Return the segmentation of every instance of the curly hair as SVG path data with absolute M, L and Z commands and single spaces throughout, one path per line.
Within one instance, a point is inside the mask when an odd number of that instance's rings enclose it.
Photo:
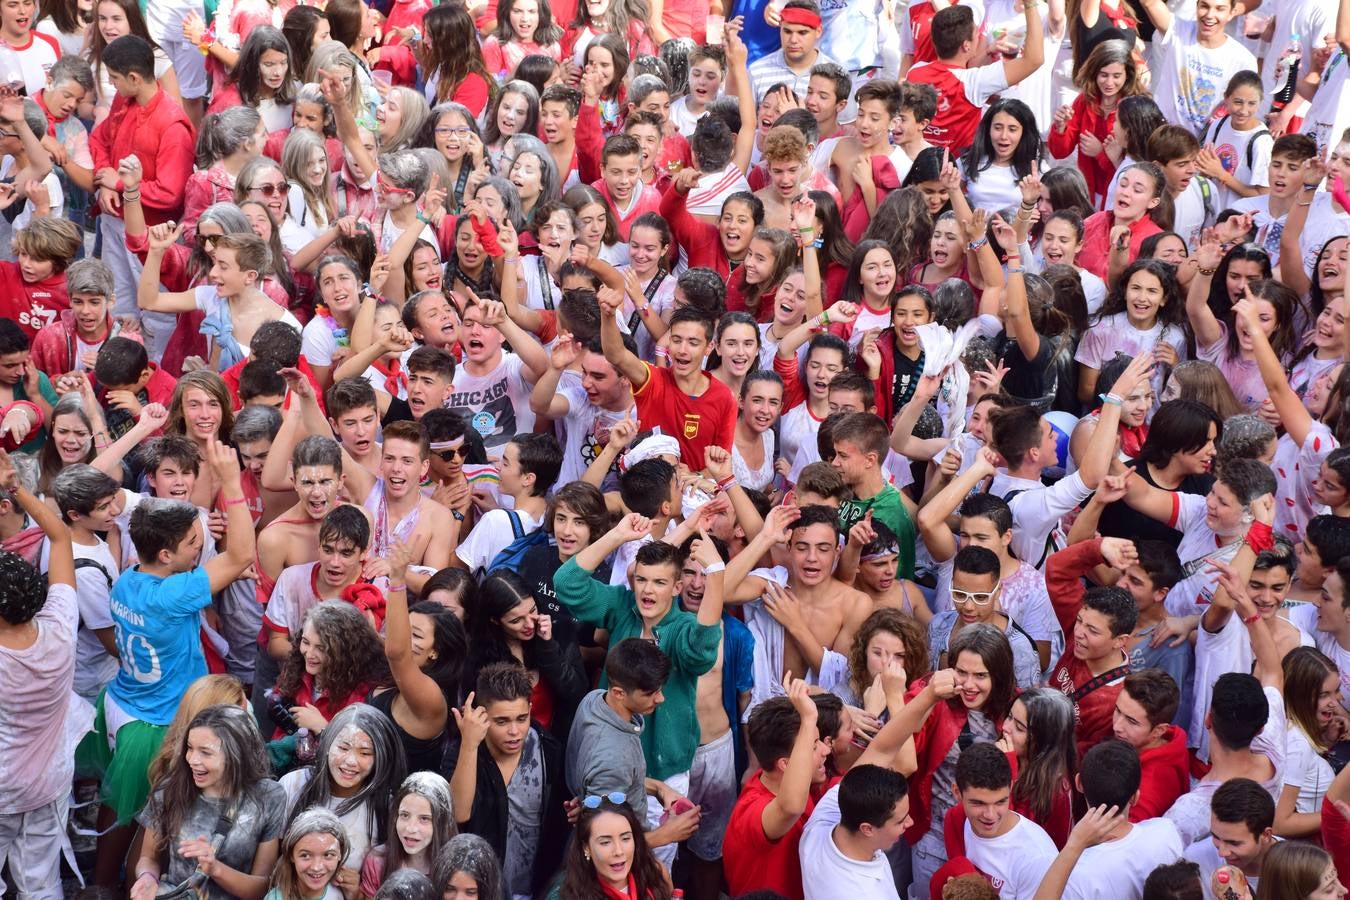
M 867 617 L 856 632 L 848 657 L 850 680 L 859 698 L 871 681 L 867 663 L 867 649 L 870 642 L 878 633 L 887 632 L 898 637 L 904 648 L 904 662 L 908 687 L 914 680 L 927 674 L 930 668 L 928 644 L 925 631 L 912 616 L 892 607 L 880 607 Z
M 22 625 L 32 620 L 45 604 L 48 586 L 46 576 L 29 564 L 21 557 L 9 551 L 0 551 L 0 616 L 12 626 Z
M 896 266 L 896 290 L 900 288 L 902 276 L 923 260 L 931 241 L 934 224 L 922 191 L 915 186 L 892 191 L 880 205 L 860 240 L 874 239 L 884 241 L 890 250 Z M 851 279 L 845 284 L 848 291 L 852 283 Z
M 331 600 L 319 603 L 306 614 L 301 630 L 312 627 L 325 658 L 322 670 L 314 680 L 339 705 L 364 699 L 352 696 L 361 686 L 386 683 L 389 674 L 381 640 L 371 625 L 356 607 L 344 601 Z M 284 664 L 276 686 L 281 695 L 294 698 L 302 683 L 305 672 L 305 661 L 297 638 Z

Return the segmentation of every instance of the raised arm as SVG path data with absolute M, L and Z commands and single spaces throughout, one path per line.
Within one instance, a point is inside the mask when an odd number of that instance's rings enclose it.
M 206 445 L 207 460 L 222 487 L 223 504 L 225 508 L 228 539 L 225 545 L 225 552 L 212 558 L 204 565 L 213 595 L 221 591 L 238 578 L 255 561 L 256 543 L 252 519 L 242 488 L 239 461 L 234 449 L 213 438 Z
M 807 683 L 789 673 L 784 676 L 783 686 L 799 718 L 799 725 L 778 792 L 761 813 L 761 824 L 765 837 L 772 841 L 777 841 L 785 836 L 806 810 L 812 778 L 815 768 L 815 746 L 818 739 L 818 710 L 809 693 Z
M 993 228 L 996 238 L 1006 254 L 1016 260 L 1008 264 L 1006 279 L 1006 312 L 1004 317 L 1005 327 L 1016 342 L 1023 356 L 1028 360 L 1034 360 L 1040 351 L 1041 338 L 1036 330 L 1030 314 L 1023 269 L 1018 251 L 1019 242 L 1014 228 L 999 215 L 994 215 Z
M 947 521 L 979 482 L 996 471 L 994 452 L 987 447 L 981 449 L 974 462 L 966 471 L 950 481 L 940 492 L 918 511 L 917 524 L 925 545 L 936 562 L 944 562 L 954 557 L 958 549 L 958 543 Z
M 931 675 L 927 684 L 912 697 L 902 710 L 881 728 L 854 765 L 869 764 L 888 766 L 905 742 L 914 736 L 922 726 L 929 712 L 939 703 L 955 696 L 956 688 L 954 670 L 944 669 L 935 672 Z
M 438 683 L 423 671 L 414 659 L 406 582 L 407 567 L 414 554 L 414 548 L 404 543 L 396 543 L 390 550 L 388 561 L 390 566 L 389 584 L 386 596 L 385 631 L 384 648 L 391 672 L 399 691 L 399 697 L 408 707 L 419 724 L 425 724 L 427 733 L 438 735 L 443 728 L 447 714 L 447 703 L 445 694 Z
M 1119 438 L 1118 431 L 1122 402 L 1145 380 L 1149 377 L 1155 363 L 1151 348 L 1137 355 L 1111 388 L 1102 406 L 1097 427 L 1094 431 L 1080 463 L 1079 474 L 1087 488 L 1094 490 L 1109 471 Z
M 801 514 L 795 506 L 779 506 L 772 509 L 766 519 L 763 528 L 754 536 L 743 550 L 735 555 L 727 565 L 725 584 L 729 586 L 727 590 L 727 602 L 747 602 L 761 596 L 765 589 L 765 579 L 749 575 L 760 559 L 771 552 L 775 545 L 787 542 L 790 534 L 790 526 Z
M 1198 348 L 1203 350 L 1219 341 L 1223 334 L 1221 324 L 1208 305 L 1208 301 L 1213 276 L 1223 258 L 1223 251 L 1214 234 L 1207 234 L 1193 255 L 1199 265 L 1189 287 L 1186 299 L 1186 310 L 1192 326 Z
M 1141 0 L 1142 8 L 1157 30 L 1159 34 L 1164 34 L 1171 29 L 1173 22 L 1173 14 L 1164 0 Z
M 362 171 L 373 172 L 378 168 L 376 159 L 364 146 L 360 138 L 360 129 L 353 112 L 347 101 L 347 89 L 342 80 L 336 73 L 320 69 L 319 74 L 322 93 L 333 111 L 338 136 L 347 152 L 352 154 L 353 160 Z M 354 80 L 352 89 L 357 89 L 357 84 Z
M 1286 217 L 1285 226 L 1280 236 L 1280 260 L 1278 277 L 1289 288 L 1302 296 L 1306 295 L 1311 285 L 1311 279 L 1305 267 L 1301 239 L 1317 187 L 1327 175 L 1326 166 L 1318 156 L 1305 161 L 1302 172 L 1303 186 Z
M 1006 82 L 1011 86 L 1016 85 L 1036 72 L 1045 63 L 1044 38 L 1044 29 L 1040 14 L 1040 3 L 1035 2 L 1025 4 L 1024 10 L 1026 29 L 1026 38 L 1021 56 L 1003 61 Z
M 728 86 L 734 86 L 742 127 L 736 138 L 733 150 L 732 161 L 743 174 L 748 171 L 753 153 L 756 128 L 751 124 L 756 121 L 757 107 L 752 81 L 748 69 L 748 48 L 740 37 L 741 21 L 739 17 L 725 24 L 725 47 L 728 70 Z
M 578 357 L 576 344 L 569 332 L 559 332 L 550 355 L 550 366 L 536 382 L 530 396 L 529 403 L 530 409 L 538 416 L 543 416 L 553 420 L 562 419 L 570 410 L 570 402 L 566 397 L 558 393 L 558 385 L 563 373 Z
M 168 419 L 168 411 L 162 404 L 151 403 L 142 408 L 135 425 L 114 442 L 100 451 L 91 464 L 95 468 L 120 481 L 124 475 L 122 463 L 125 456 L 162 428 Z
M 1127 823 L 1127 818 L 1118 807 L 1099 806 L 1088 810 L 1085 816 L 1074 826 L 1064 847 L 1057 855 L 1042 879 L 1032 900 L 1062 900 L 1072 872 L 1085 850 L 1102 842 L 1116 829 Z
M 625 347 L 616 317 L 622 307 L 623 293 L 603 286 L 597 293 L 601 316 L 600 326 L 602 347 L 605 357 L 622 374 L 629 380 L 635 393 L 642 389 L 650 376 L 647 364 Z
M 1254 355 L 1271 400 L 1287 433 L 1297 446 L 1302 447 L 1313 424 L 1313 419 L 1303 402 L 1290 386 L 1286 370 L 1271 345 L 1261 326 L 1253 297 L 1248 286 L 1244 298 L 1238 301 L 1233 307 L 1236 318 L 1246 321 L 1252 343 Z
M 149 246 L 142 272 L 138 283 L 137 304 L 141 310 L 168 313 L 192 312 L 197 309 L 194 291 L 178 292 L 160 292 L 161 268 L 164 256 L 168 249 L 177 242 L 182 233 L 182 226 L 171 222 L 150 227 Z
M 72 541 L 69 529 L 55 510 L 36 496 L 22 484 L 12 460 L 8 454 L 0 449 L 0 485 L 16 499 L 19 506 L 42 530 L 50 544 L 49 565 L 46 573 L 49 585 L 60 584 L 74 589 L 76 584 Z
M 518 236 L 514 228 L 509 221 L 504 222 L 498 236 L 498 240 L 504 252 L 500 267 L 501 282 L 500 287 L 501 300 L 510 319 L 521 327 L 535 334 L 539 333 L 543 325 L 543 318 L 539 311 L 522 304 L 520 294 L 520 260 Z M 548 285 L 541 285 L 541 290 L 548 291 Z

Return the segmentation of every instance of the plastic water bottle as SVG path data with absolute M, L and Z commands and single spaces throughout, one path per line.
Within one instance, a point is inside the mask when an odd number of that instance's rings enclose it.
M 1273 103 L 1284 105 L 1294 98 L 1302 55 L 1302 48 L 1299 34 L 1292 32 L 1289 43 L 1277 63 L 1275 82 L 1277 87 L 1273 96 Z
M 26 82 L 19 57 L 14 51 L 4 44 L 0 44 L 0 89 L 5 89 L 14 94 L 26 95 Z

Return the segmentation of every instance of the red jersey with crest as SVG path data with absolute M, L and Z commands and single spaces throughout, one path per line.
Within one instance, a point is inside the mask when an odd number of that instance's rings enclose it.
M 709 375 L 709 387 L 700 396 L 691 396 L 681 391 L 670 370 L 646 364 L 649 377 L 641 389 L 634 391 L 640 429 L 644 431 L 659 427 L 663 434 L 674 437 L 679 443 L 682 461 L 691 466 L 702 466 L 705 448 L 716 445 L 730 451 L 733 442 L 737 412 L 737 404 L 730 390 L 721 382 Z

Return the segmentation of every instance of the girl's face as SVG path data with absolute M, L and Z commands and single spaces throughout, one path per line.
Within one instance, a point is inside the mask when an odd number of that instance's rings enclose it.
M 936 218 L 949 201 L 949 192 L 946 186 L 940 181 L 923 181 L 918 185 L 924 197 L 930 216 Z
M 610 0 L 586 0 L 585 4 L 588 15 L 594 20 L 602 19 L 607 13 L 610 7 Z
M 608 223 L 606 209 L 601 203 L 588 203 L 579 210 L 578 217 L 580 228 L 578 239 L 594 252 L 600 249 L 603 243 L 604 235 Z M 633 264 L 635 268 L 639 268 L 638 263 L 634 259 Z M 630 244 L 630 254 L 632 249 Z
M 289 75 L 289 61 L 286 53 L 276 50 L 265 50 L 260 57 L 259 65 L 262 83 L 265 89 L 269 91 L 275 91 L 281 88 Z
M 1262 94 L 1255 87 L 1248 85 L 1242 85 L 1225 97 L 1225 103 L 1231 118 L 1231 124 L 1236 128 L 1242 129 L 1257 116 L 1262 100 Z
M 598 876 L 602 882 L 613 885 L 621 885 L 626 889 L 635 851 L 635 840 L 628 819 L 616 813 L 606 811 L 599 814 L 591 822 L 591 832 L 586 845 Z
M 747 285 L 756 284 L 763 284 L 767 286 L 776 265 L 777 259 L 773 245 L 768 241 L 762 239 L 752 238 L 743 265 L 745 269 Z
M 228 764 L 220 739 L 214 729 L 207 727 L 197 727 L 189 730 L 186 742 L 185 762 L 190 771 L 194 785 L 202 794 L 209 797 L 220 796 L 226 787 L 225 782 Z
M 292 118 L 294 127 L 309 130 L 323 137 L 325 120 L 323 107 L 316 103 L 301 100 L 297 100 L 293 107 Z
M 1330 400 L 1332 389 L 1340 375 L 1343 365 L 1335 365 L 1318 376 L 1309 386 L 1304 398 L 1304 403 L 1309 412 L 1314 416 L 1319 418 L 1323 416 Z
M 391 90 L 377 108 L 376 117 L 380 134 L 385 136 L 395 134 L 399 129 L 402 123 L 402 111 L 403 101 L 399 92 Z
M 273 221 L 271 211 L 264 205 L 254 202 L 247 202 L 240 207 L 255 234 L 265 241 L 270 241 L 273 231 Z
M 478 884 L 472 876 L 460 870 L 452 876 L 447 884 L 442 900 L 477 900 L 480 896 Z
M 648 276 L 656 271 L 667 249 L 660 233 L 654 228 L 647 226 L 637 226 L 630 229 L 629 248 L 631 266 L 641 276 Z
M 313 37 L 311 39 L 311 50 L 317 49 L 322 44 L 331 40 L 331 29 L 329 21 L 325 17 L 321 17 L 315 21 Z
M 495 222 L 499 223 L 505 221 L 506 215 L 506 202 L 496 187 L 486 183 L 481 187 L 476 195 L 488 216 Z
M 556 507 L 553 519 L 553 534 L 561 554 L 569 558 L 588 546 L 591 540 L 591 530 L 585 518 L 567 505 L 560 503 Z
M 1022 138 L 1024 129 L 1021 123 L 1013 116 L 1004 112 L 999 112 L 994 115 L 991 121 L 990 134 L 990 140 L 995 162 L 1002 164 L 1009 163 Z
M 485 255 L 481 243 L 474 232 L 470 224 L 465 220 L 456 231 L 456 250 L 461 267 L 474 271 L 483 263 Z
M 375 765 L 375 753 L 374 742 L 367 732 L 347 725 L 334 741 L 328 753 L 328 769 L 334 785 L 334 793 L 340 796 L 353 794 L 369 775 Z
M 418 291 L 429 290 L 439 290 L 442 283 L 441 269 L 439 259 L 434 248 L 423 246 L 416 249 L 412 258 L 412 279 L 414 288 Z
M 539 24 L 540 12 L 537 0 L 515 0 L 509 13 L 508 18 L 513 32 L 519 41 L 531 41 Z
M 957 696 L 967 709 L 982 709 L 990 697 L 992 690 L 992 679 L 987 666 L 979 654 L 971 651 L 963 651 L 956 659 L 954 666 Z
M 1346 503 L 1350 496 L 1350 488 L 1341 479 L 1337 472 L 1324 462 L 1321 465 L 1318 478 L 1314 485 L 1314 494 L 1318 502 L 1334 509 Z
M 746 203 L 733 202 L 724 205 L 718 221 L 719 236 L 725 252 L 731 258 L 741 258 L 747 254 L 751 236 L 755 227 L 751 209 Z
M 613 83 L 616 69 L 613 55 L 607 48 L 592 43 L 587 49 L 584 58 L 585 68 L 589 69 L 593 68 L 600 73 L 602 83 L 607 90 Z
M 1273 305 L 1265 299 L 1256 298 L 1255 303 L 1257 321 L 1262 333 L 1269 337 L 1275 330 L 1278 324 L 1278 315 Z M 1236 323 L 1239 347 L 1244 351 L 1250 351 L 1252 347 L 1251 334 L 1245 319 L 1239 319 Z
M 198 441 L 203 441 L 216 435 L 222 421 L 222 411 L 220 403 L 214 396 L 197 387 L 189 387 L 184 392 L 182 398 L 182 410 L 188 434 Z
M 948 216 L 936 222 L 930 244 L 930 257 L 933 264 L 940 268 L 958 268 L 961 261 L 961 242 L 955 219 Z
M 1042 184 L 1039 191 L 1037 202 L 1037 210 L 1039 214 L 1041 222 L 1048 222 L 1051 215 L 1056 211 L 1050 189 L 1047 185 Z
M 499 621 L 500 626 L 508 638 L 524 642 L 531 640 L 535 637 L 537 617 L 537 603 L 532 595 L 522 600 L 502 615 Z
M 1081 245 L 1077 232 L 1069 222 L 1061 219 L 1053 219 L 1046 224 L 1042 233 L 1041 248 L 1046 265 L 1062 264 L 1073 265 Z
M 342 860 L 339 840 L 335 835 L 324 832 L 314 832 L 301 837 L 294 847 L 291 857 L 295 872 L 305 893 L 310 896 L 319 896 L 334 877 Z
M 361 285 L 356 276 L 347 266 L 339 264 L 330 264 L 321 268 L 319 275 L 319 287 L 320 297 L 325 306 L 332 312 L 353 313 L 359 301 Z
M 1317 890 L 1308 895 L 1309 900 L 1343 900 L 1347 895 L 1347 889 L 1339 880 L 1337 870 L 1334 863 L 1329 862 L 1321 877 Z
M 896 556 L 886 556 L 877 559 L 861 561 L 859 565 L 859 573 L 866 587 L 873 593 L 880 594 L 889 591 L 895 583 Z M 874 674 L 871 657 L 873 648 L 869 642 L 869 673 Z M 873 642 L 883 636 L 895 638 L 887 632 L 882 632 L 874 637 Z M 901 647 L 901 657 L 903 657 L 903 647 Z
M 571 213 L 566 210 L 560 209 L 554 211 L 538 229 L 538 240 L 541 248 L 558 249 L 569 249 L 574 241 L 575 235 Z
M 1249 282 L 1263 277 L 1262 267 L 1258 262 L 1250 260 L 1239 260 L 1235 259 L 1230 261 L 1226 279 L 1226 286 L 1228 291 L 1230 302 L 1234 303 L 1243 298 L 1247 286 Z
M 1207 442 L 1197 449 L 1180 452 L 1173 456 L 1180 460 L 1183 475 L 1197 475 L 1209 472 L 1216 454 L 1217 427 L 1212 423 L 1208 427 Z M 1168 385 L 1176 384 L 1178 380 L 1174 379 Z
M 781 412 L 783 389 L 781 385 L 771 381 L 757 380 L 750 384 L 740 402 L 741 418 L 757 436 L 772 428 L 777 421 Z
M 465 613 L 460 592 L 447 589 L 438 589 L 430 592 L 427 599 L 446 608 L 458 619 L 463 622 Z M 418 614 L 412 614 L 415 618 Z
M 1096 77 L 1096 86 L 1102 98 L 1112 98 L 1119 94 L 1123 87 L 1126 80 L 1126 70 L 1124 65 L 1119 63 L 1111 63 L 1101 68 Z
M 1127 284 L 1125 292 L 1125 309 L 1128 321 L 1137 328 L 1144 330 L 1152 328 L 1160 311 L 1167 301 L 1162 281 L 1154 273 L 1142 270 L 1134 273 Z
M 1117 219 L 1132 222 L 1142 218 L 1159 202 L 1155 194 L 1158 186 L 1149 174 L 1139 169 L 1131 168 L 1121 175 L 1118 182 L 1114 211 Z
M 505 138 L 519 133 L 527 118 L 529 106 L 526 97 L 513 91 L 504 94 L 498 107 L 496 120 L 499 132 Z
M 396 821 L 396 832 L 404 850 L 410 857 L 415 857 L 429 846 L 433 836 L 434 828 L 433 812 L 429 801 L 423 796 L 416 794 L 408 794 L 400 801 Z
M 305 666 L 306 673 L 315 679 L 319 676 L 326 661 L 326 650 L 312 624 L 304 624 L 298 647 Z
M 1339 707 L 1339 699 L 1340 689 L 1338 672 L 1329 672 L 1325 678 L 1319 690 L 1317 701 L 1317 712 L 1319 724 L 1325 729 L 1336 715 Z
M 543 166 L 539 158 L 532 153 L 525 152 L 517 156 L 511 167 L 509 179 L 517 188 L 522 203 L 527 206 L 531 206 L 539 197 L 542 191 L 542 174 Z
M 424 668 L 428 664 L 436 661 L 437 655 L 435 651 L 435 621 L 425 613 L 411 612 L 410 617 L 410 624 L 412 651 L 412 658 L 419 668 Z
M 1345 287 L 1345 277 L 1347 266 L 1350 262 L 1350 238 L 1337 238 L 1327 247 L 1318 265 L 1317 276 L 1319 286 L 1325 295 L 1343 292 Z
M 1188 258 L 1188 250 L 1185 243 L 1178 235 L 1168 235 L 1159 240 L 1155 248 L 1154 258 L 1178 266 Z
M 1342 346 L 1345 323 L 1346 302 L 1344 296 L 1336 296 L 1329 301 L 1317 318 L 1313 344 L 1319 349 L 1338 349 Z
M 844 359 L 838 350 L 830 348 L 818 348 L 808 356 L 805 368 L 810 396 L 814 399 L 821 400 L 827 399 L 829 382 L 836 375 L 844 370 Z
M 449 161 L 461 160 L 469 150 L 474 129 L 457 112 L 449 112 L 441 115 L 433 130 L 436 149 Z
M 1019 700 L 1014 701 L 1009 714 L 1005 720 L 1002 729 L 1003 734 L 1011 745 L 1015 753 L 1020 757 L 1025 756 L 1028 733 L 1028 712 L 1023 701 Z
M 253 180 L 247 193 L 247 199 L 263 204 L 271 215 L 274 223 L 279 223 L 285 218 L 289 185 L 285 175 L 279 167 L 275 165 L 257 169 L 253 175 Z
M 804 275 L 798 271 L 792 271 L 784 280 L 775 294 L 776 303 L 774 313 L 775 323 L 785 326 L 796 326 L 802 322 L 806 305 L 806 293 Z
M 757 328 L 751 325 L 738 323 L 725 328 L 717 342 L 716 349 L 722 361 L 731 376 L 735 378 L 743 378 L 757 359 L 759 348 L 759 336 Z
M 130 25 L 126 14 L 119 4 L 110 0 L 97 4 L 96 13 L 96 20 L 98 29 L 105 41 L 109 43 L 118 38 L 130 34 Z
M 329 173 L 328 160 L 326 152 L 323 148 L 315 147 L 311 154 L 309 161 L 301 173 L 307 185 L 311 188 L 317 190 L 323 190 L 326 185 Z
M 867 252 L 863 259 L 860 271 L 860 279 L 864 294 L 875 306 L 884 303 L 896 286 L 896 271 L 894 261 L 889 250 L 882 247 L 875 247 Z
M 918 345 L 917 327 L 931 322 L 932 318 L 931 312 L 922 298 L 914 294 L 907 294 L 896 300 L 892 315 L 892 323 L 899 345 L 904 348 L 912 348 Z
M 878 631 L 868 642 L 865 649 L 868 675 L 874 677 L 884 672 L 888 664 L 893 662 L 903 668 L 906 656 L 904 643 L 899 636 L 889 631 Z M 876 562 L 886 562 L 893 580 L 895 569 L 895 557 L 887 557 Z
M 1150 381 L 1146 380 L 1124 399 L 1119 424 L 1129 427 L 1139 427 L 1145 423 L 1154 405 L 1155 395 Z
M 90 447 L 91 432 L 80 416 L 73 413 L 68 413 L 55 417 L 53 424 L 52 433 L 61 462 L 66 465 L 83 462 Z

